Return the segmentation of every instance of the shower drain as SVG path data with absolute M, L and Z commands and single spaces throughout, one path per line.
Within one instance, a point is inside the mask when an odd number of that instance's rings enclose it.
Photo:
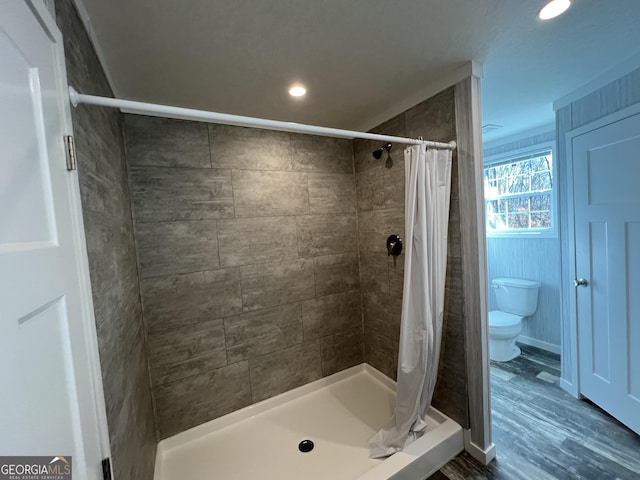
M 314 442 L 311 440 L 306 439 L 306 440 L 301 441 L 298 446 L 298 448 L 300 452 L 307 453 L 313 450 L 314 446 Z

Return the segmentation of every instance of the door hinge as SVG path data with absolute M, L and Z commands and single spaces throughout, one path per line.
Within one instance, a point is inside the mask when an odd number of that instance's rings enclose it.
M 111 473 L 111 469 L 110 458 L 108 457 L 102 460 L 102 462 L 103 480 L 111 480 L 112 478 Z
M 67 135 L 63 136 L 65 148 L 66 164 L 67 170 L 71 171 L 77 169 L 76 154 L 75 149 L 74 140 L 72 135 Z

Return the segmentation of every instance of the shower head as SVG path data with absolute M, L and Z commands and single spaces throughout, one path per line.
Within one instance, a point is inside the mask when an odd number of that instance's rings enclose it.
M 390 151 L 391 147 L 392 149 L 392 145 L 391 143 L 387 143 L 381 147 L 373 152 L 372 154 L 375 159 L 380 159 L 382 156 L 383 151 L 386 150 L 389 155 Z

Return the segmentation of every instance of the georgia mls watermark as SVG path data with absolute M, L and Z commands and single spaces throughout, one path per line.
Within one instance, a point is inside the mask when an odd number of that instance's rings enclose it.
M 0 456 L 0 480 L 72 480 L 72 456 L 22 456 L 16 457 Z

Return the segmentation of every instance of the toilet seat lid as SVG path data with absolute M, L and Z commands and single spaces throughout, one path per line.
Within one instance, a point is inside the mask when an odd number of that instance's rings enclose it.
M 508 327 L 517 325 L 521 321 L 523 317 L 505 312 L 499 311 L 490 311 L 489 314 L 489 326 L 494 327 Z

